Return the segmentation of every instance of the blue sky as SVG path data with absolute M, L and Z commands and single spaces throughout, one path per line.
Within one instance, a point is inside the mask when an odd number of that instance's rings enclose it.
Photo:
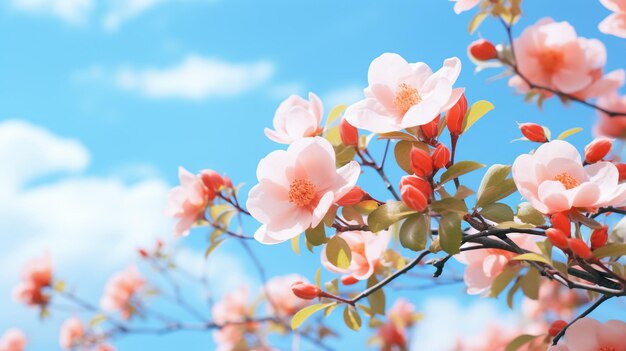
M 579 105 L 564 108 L 556 101 L 547 102 L 543 112 L 525 103 L 502 80 L 487 82 L 497 71 L 475 74 L 465 48 L 476 38 L 465 31 L 471 14 L 455 15 L 450 2 L 444 0 L 332 1 L 151 0 L 147 1 L 47 0 L 43 1 L 6 0 L 0 6 L 0 135 L 7 135 L 0 158 L 11 166 L 0 170 L 1 188 L 0 217 L 4 223 L 0 261 L 12 268 L 45 249 L 59 254 L 58 264 L 64 279 L 74 283 L 95 302 L 108 273 L 123 268 L 136 246 L 156 236 L 168 238 L 170 224 L 161 214 L 165 192 L 176 183 L 179 164 L 193 171 L 209 167 L 228 174 L 238 183 L 254 184 L 255 165 L 262 156 L 279 147 L 264 137 L 262 129 L 271 125 L 272 114 L 279 102 L 290 94 L 314 91 L 325 101 L 327 112 L 335 102 L 353 103 L 367 82 L 367 68 L 372 59 L 385 52 L 397 52 L 411 62 L 424 61 L 437 68 L 446 57 L 459 56 L 465 65 L 457 85 L 466 87 L 468 100 L 489 99 L 497 108 L 460 141 L 459 159 L 472 159 L 487 163 L 511 163 L 516 156 L 531 149 L 529 144 L 508 142 L 519 137 L 515 122 L 535 121 L 548 126 L 556 133 L 578 125 L 586 130 L 570 140 L 582 147 L 590 138 L 595 112 Z M 618 68 L 626 53 L 625 41 L 601 34 L 596 26 L 609 12 L 594 0 L 530 1 L 523 4 L 525 13 L 517 28 L 526 26 L 545 16 L 572 22 L 581 36 L 602 39 L 608 50 L 607 70 Z M 16 272 L 0 272 L 0 310 L 7 309 L 15 318 L 0 318 L 0 331 L 11 326 L 23 327 L 32 337 L 33 350 L 56 350 L 56 319 L 40 324 L 32 311 L 13 306 L 8 300 Z M 287 245 L 256 248 L 272 275 L 298 272 L 312 278 L 318 263 L 318 254 L 296 258 Z M 138 349 L 169 350 L 180 347 L 190 350 L 210 349 L 210 335 L 179 335 L 161 338 L 129 337 L 116 343 L 122 351 Z M 235 242 L 220 248 L 215 280 L 227 279 L 220 271 L 255 282 L 256 277 Z M 191 262 L 206 245 L 200 230 L 180 244 Z M 505 39 L 496 22 L 487 21 L 478 32 L 496 43 Z M 342 331 L 344 345 L 364 343 L 365 335 Z M 378 179 L 367 173 L 360 181 L 366 187 L 381 186 Z M 411 292 L 416 305 L 425 306 L 428 296 Z M 465 304 L 475 303 L 478 298 L 465 298 L 451 304 Z M 461 285 L 437 291 L 447 293 L 459 293 Z M 222 292 L 238 284 L 231 279 L 223 284 Z M 102 255 L 102 262 L 84 263 L 94 255 Z M 397 180 L 401 173 L 391 168 L 390 175 Z M 479 182 L 477 176 L 467 178 L 471 185 Z M 248 232 L 255 230 L 255 223 L 247 223 Z M 373 191 L 381 197 L 388 196 L 382 191 Z

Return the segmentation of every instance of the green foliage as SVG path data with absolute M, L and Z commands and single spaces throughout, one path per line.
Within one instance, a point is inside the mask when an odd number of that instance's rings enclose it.
M 368 215 L 368 224 L 371 231 L 375 233 L 380 231 L 386 229 L 393 224 L 417 212 L 410 209 L 402 201 L 390 201 L 380 206 Z

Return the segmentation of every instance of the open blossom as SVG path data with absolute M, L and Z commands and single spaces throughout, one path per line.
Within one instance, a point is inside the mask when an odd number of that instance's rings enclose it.
M 52 284 L 52 272 L 53 268 L 51 256 L 47 253 L 40 257 L 33 259 L 25 264 L 22 271 L 22 280 L 13 291 L 13 295 L 15 299 L 29 306 L 46 305 L 49 300 L 49 296 L 42 290 Z
M 27 343 L 26 335 L 20 330 L 16 329 L 9 329 L 4 333 L 0 339 L 0 351 L 24 351 Z
M 238 322 L 250 317 L 251 309 L 251 304 L 249 300 L 249 293 L 247 287 L 241 287 L 238 289 L 225 295 L 222 299 L 214 304 L 212 310 L 212 316 L 215 323 L 222 324 L 229 322 Z
M 136 266 L 132 265 L 125 270 L 117 273 L 112 276 L 107 283 L 104 290 L 104 295 L 101 300 L 101 305 L 103 309 L 110 311 L 117 311 L 121 314 L 123 318 L 128 319 L 132 316 L 134 309 L 132 300 L 145 285 L 145 281 L 142 277 Z
M 511 259 L 518 254 L 504 250 L 496 249 L 481 249 L 479 250 L 470 250 L 464 251 L 454 256 L 459 262 L 467 265 L 464 274 L 464 279 L 467 289 L 467 294 L 488 294 L 490 287 L 497 276 L 510 264 L 519 264 L 515 261 L 511 262 Z M 538 251 L 535 241 L 536 239 L 529 235 L 521 234 L 511 234 L 507 236 L 519 246 L 524 249 L 532 251 Z M 476 244 L 466 243 L 461 247 L 470 247 Z
M 605 76 L 601 75 L 606 61 L 606 48 L 599 40 L 578 37 L 574 28 L 567 22 L 555 22 L 550 18 L 543 18 L 533 25 L 526 28 L 519 38 L 515 39 L 514 43 L 518 68 L 521 73 L 534 84 L 554 89 L 583 98 L 597 97 L 609 93 L 624 84 L 624 70 L 613 71 Z M 514 76 L 508 83 L 524 93 L 529 91 L 528 85 L 518 76 Z M 544 91 L 545 96 L 551 95 Z
M 318 96 L 310 92 L 308 101 L 296 95 L 292 95 L 280 104 L 275 113 L 273 121 L 274 130 L 266 128 L 264 131 L 268 138 L 278 143 L 285 144 L 290 144 L 295 141 L 303 138 L 316 136 L 321 130 L 320 126 L 323 115 L 323 105 Z
M 604 323 L 601 323 L 594 319 L 590 318 L 582 318 L 570 326 L 566 331 L 563 337 L 556 346 L 549 347 L 548 351 L 604 351 L 626 351 L 626 323 L 616 320 L 610 320 Z
M 368 231 L 347 231 L 338 234 L 341 238 L 345 240 L 351 250 L 351 261 L 348 268 L 344 269 L 334 266 L 328 259 L 326 255 L 326 247 L 322 250 L 321 257 L 321 262 L 324 267 L 332 272 L 339 273 L 359 280 L 363 280 L 369 278 L 373 274 L 389 243 L 391 236 L 390 231 L 381 231 L 375 234 Z
M 68 350 L 73 349 L 82 342 L 82 340 L 85 335 L 85 328 L 81 320 L 76 317 L 71 317 L 62 324 L 60 331 L 60 346 L 64 349 Z
M 455 0 L 454 10 L 456 14 L 459 14 L 466 11 L 470 10 L 476 6 L 480 3 L 480 0 Z
M 268 306 L 269 312 L 278 314 L 282 316 L 291 316 L 304 307 L 309 304 L 309 301 L 300 298 L 295 295 L 294 294 L 291 287 L 294 283 L 299 282 L 308 283 L 307 279 L 297 274 L 291 274 L 283 276 L 275 277 L 267 281 L 264 291 L 268 294 Z
M 604 33 L 614 35 L 622 38 L 626 38 L 626 0 L 600 0 L 601 3 L 608 9 L 614 12 L 614 13 L 605 18 L 599 25 L 599 30 Z
M 580 155 L 574 146 L 562 140 L 555 140 L 542 144 L 532 155 L 526 154 L 517 157 L 512 168 L 513 179 L 521 195 L 536 209 L 545 214 L 550 214 L 569 210 L 574 207 L 579 208 L 593 209 L 606 206 L 619 206 L 626 201 L 626 184 L 618 184 L 619 173 L 615 165 L 609 162 L 599 162 L 583 167 Z
M 389 319 L 399 326 L 405 327 L 409 326 L 413 324 L 415 320 L 415 306 L 405 299 L 404 298 L 400 298 L 395 301 L 393 306 L 387 311 L 387 315 Z
M 522 310 L 524 315 L 534 320 L 540 320 L 545 318 L 548 313 L 551 316 L 569 320 L 573 317 L 577 307 L 589 301 L 587 296 L 575 290 L 571 290 L 564 287 L 558 282 L 545 280 L 542 283 L 539 290 L 539 297 L 536 301 L 529 298 L 525 298 L 522 303 Z
M 441 69 L 433 73 L 429 66 L 423 62 L 409 63 L 398 54 L 386 53 L 373 60 L 369 68 L 368 75 L 369 85 L 364 91 L 366 98 L 348 107 L 344 114 L 350 125 L 377 133 L 384 133 L 427 124 L 449 109 L 458 101 L 464 90 L 460 88 L 452 88 L 461 70 L 461 61 L 455 57 L 445 60 Z
M 626 118 L 622 117 L 611 117 L 600 111 L 598 111 L 598 120 L 594 128 L 594 134 L 615 138 L 626 138 Z M 597 101 L 597 105 L 610 111 L 620 112 L 626 114 L 626 96 L 619 96 L 616 91 L 599 97 Z
M 213 332 L 213 339 L 216 344 L 216 351 L 231 351 L 236 348 L 237 345 L 244 341 L 245 333 L 244 329 L 237 325 L 227 325 Z
M 263 244 L 274 244 L 286 241 L 298 235 L 307 229 L 318 225 L 332 205 L 339 200 L 355 186 L 360 172 L 360 165 L 354 160 L 336 170 L 334 149 L 326 139 L 319 137 L 299 139 L 291 144 L 287 150 L 278 150 L 271 153 L 259 162 L 257 173 L 259 183 L 250 190 L 247 203 L 247 207 L 253 217 L 263 224 L 255 233 L 254 238 Z
M 215 196 L 214 190 L 206 186 L 201 177 L 193 174 L 188 171 L 183 167 L 179 167 L 179 173 L 180 185 L 172 189 L 169 194 L 168 205 L 166 209 L 166 214 L 179 220 L 175 227 L 175 233 L 179 236 L 187 235 L 194 223 L 204 217 L 206 209 L 210 202 Z

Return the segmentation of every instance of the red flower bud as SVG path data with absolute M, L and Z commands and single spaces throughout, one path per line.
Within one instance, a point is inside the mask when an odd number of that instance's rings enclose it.
M 415 175 L 426 178 L 431 176 L 433 172 L 432 165 L 432 160 L 430 155 L 428 152 L 416 147 L 412 147 L 410 155 L 411 163 L 411 167 Z
M 548 141 L 544 128 L 540 125 L 535 123 L 523 123 L 518 125 L 523 135 L 529 140 L 535 142 L 544 143 Z
M 574 254 L 585 260 L 587 260 L 593 257 L 593 254 L 590 249 L 585 242 L 579 239 L 575 238 L 570 238 L 572 239 L 568 239 L 568 245 Z
M 150 256 L 148 252 L 144 249 L 143 248 L 139 248 L 138 251 L 139 255 L 143 258 L 146 258 Z
M 432 156 L 433 168 L 437 170 L 445 167 L 450 161 L 450 151 L 445 145 L 440 143 L 437 146 L 433 152 Z
M 446 118 L 446 122 L 449 132 L 453 135 L 458 135 L 462 134 L 462 130 L 465 116 L 467 112 L 468 108 L 468 104 L 467 100 L 463 94 L 456 103 L 447 113 Z
M 414 175 L 402 177 L 400 184 L 401 197 L 405 204 L 410 208 L 416 211 L 422 211 L 427 208 L 432 190 L 432 189 L 429 183 L 423 179 Z
M 341 276 L 341 281 L 343 285 L 352 285 L 358 282 L 358 280 L 353 276 L 351 275 Z
M 484 61 L 497 58 L 497 50 L 495 46 L 490 42 L 484 39 L 480 39 L 471 43 L 469 47 L 469 51 L 471 56 L 477 60 Z
M 342 118 L 339 127 L 340 135 L 342 143 L 347 146 L 357 146 L 359 137 L 357 128 L 353 126 L 344 118 Z
M 201 178 L 205 186 L 211 191 L 215 192 L 219 192 L 221 188 L 224 184 L 224 180 L 221 175 L 213 170 L 208 169 L 201 171 Z
M 322 292 L 317 286 L 299 281 L 291 285 L 292 292 L 298 297 L 307 300 L 311 300 L 315 298 L 320 297 Z
M 603 246 L 607 243 L 608 237 L 608 228 L 607 226 L 603 226 L 602 228 L 597 229 L 593 231 L 590 238 L 591 247 L 592 251 Z
M 349 206 L 357 204 L 362 201 L 363 197 L 365 196 L 365 192 L 359 186 L 355 186 L 340 199 L 336 202 L 338 205 L 343 206 Z
M 617 167 L 619 174 L 619 181 L 622 181 L 626 179 L 626 164 L 622 163 L 618 163 L 614 165 Z
M 554 322 L 553 322 L 549 328 L 548 334 L 552 337 L 556 336 L 567 326 L 567 322 L 563 320 L 558 320 Z
M 604 137 L 599 137 L 594 140 L 586 146 L 584 150 L 585 162 L 590 164 L 595 163 L 601 160 L 610 152 L 612 145 L 612 139 Z
M 224 187 L 229 188 L 227 189 L 232 189 L 234 188 L 233 184 L 231 180 L 228 176 L 224 175 L 223 177 Z
M 563 250 L 568 248 L 568 239 L 566 235 L 559 229 L 554 228 L 550 228 L 545 232 L 547 237 L 553 245 Z
M 428 123 L 419 127 L 421 131 L 423 136 L 426 140 L 430 140 L 436 138 L 438 134 L 438 127 L 440 119 L 440 116 L 437 116 L 435 119 Z
M 571 237 L 571 223 L 568 217 L 565 213 L 559 212 L 560 213 L 555 213 L 551 216 L 551 220 L 552 226 L 553 227 L 562 231 L 567 237 Z

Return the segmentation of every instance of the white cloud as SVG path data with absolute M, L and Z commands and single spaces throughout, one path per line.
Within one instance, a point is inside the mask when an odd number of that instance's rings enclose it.
M 105 30 L 110 31 L 116 31 L 122 24 L 128 20 L 138 16 L 166 0 L 111 0 L 109 3 L 109 8 L 102 20 L 102 24 Z
M 60 18 L 62 20 L 74 24 L 85 23 L 95 4 L 95 0 L 11 0 L 11 4 L 18 10 L 30 13 L 37 14 L 48 15 Z
M 165 68 L 121 68 L 115 75 L 115 84 L 121 89 L 137 92 L 149 98 L 178 98 L 196 100 L 212 97 L 235 96 L 251 90 L 269 81 L 274 74 L 274 67 L 272 63 L 265 61 L 261 61 L 253 63 L 232 63 L 213 58 L 208 58 L 196 55 L 189 55 L 180 62 L 173 66 Z
M 364 98 L 363 92 L 363 88 L 359 86 L 355 85 L 350 85 L 329 92 L 323 95 L 324 105 L 330 108 L 338 105 L 343 104 L 349 105 L 360 100 Z

